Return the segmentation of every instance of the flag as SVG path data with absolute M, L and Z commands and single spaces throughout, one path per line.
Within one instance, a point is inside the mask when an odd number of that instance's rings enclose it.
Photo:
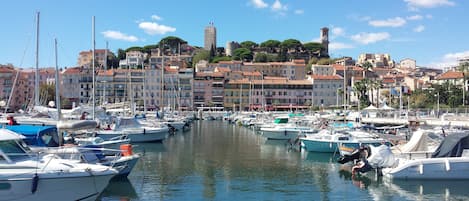
M 409 87 L 405 86 L 401 86 L 401 90 L 403 94 L 410 94 L 410 90 Z

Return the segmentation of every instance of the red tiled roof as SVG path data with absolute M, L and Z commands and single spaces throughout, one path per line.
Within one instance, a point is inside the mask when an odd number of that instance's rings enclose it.
M 260 72 L 256 71 L 252 72 L 242 72 L 243 76 L 262 76 L 262 74 Z
M 455 79 L 459 79 L 463 78 L 463 73 L 459 71 L 448 71 L 440 75 L 435 79 L 439 80 Z
M 214 69 L 218 72 L 230 72 L 231 70 L 229 68 L 225 67 L 217 67 Z
M 282 79 L 261 80 L 251 80 L 251 81 L 247 79 L 239 79 L 237 80 L 231 80 L 227 83 L 232 84 L 262 84 L 266 85 L 273 84 L 292 85 L 310 85 L 312 84 L 310 80 L 289 80 L 285 79 L 281 80 Z
M 323 80 L 343 80 L 343 78 L 337 75 L 312 75 L 312 77 L 311 75 L 312 79 Z
M 345 67 L 345 66 L 338 64 L 332 64 L 331 66 L 337 71 L 343 71 Z M 363 71 L 363 69 L 357 66 L 347 66 L 347 70 L 359 71 Z
M 266 76 L 265 75 L 264 80 L 285 80 L 288 78 L 284 77 L 276 77 L 270 76 Z

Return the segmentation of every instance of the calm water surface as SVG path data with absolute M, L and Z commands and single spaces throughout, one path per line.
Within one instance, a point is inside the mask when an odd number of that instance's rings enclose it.
M 469 181 L 405 181 L 397 182 L 379 181 L 367 178 L 352 178 L 349 172 L 341 170 L 341 165 L 336 163 L 333 154 L 306 153 L 293 149 L 284 141 L 267 141 L 260 135 L 246 128 L 236 126 L 220 121 L 195 121 L 190 131 L 171 136 L 162 143 L 148 143 L 136 145 L 135 151 L 143 154 L 133 171 L 126 180 L 111 182 L 102 195 L 101 200 L 282 200 L 423 200 L 469 200 L 469 191 L 466 187 Z

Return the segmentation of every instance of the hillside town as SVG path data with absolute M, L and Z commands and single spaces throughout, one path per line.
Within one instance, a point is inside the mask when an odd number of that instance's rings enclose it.
M 461 58 L 458 66 L 449 66 L 444 70 L 418 66 L 416 61 L 410 58 L 394 61 L 388 53 L 362 53 L 357 58 L 347 57 L 330 59 L 328 55 L 328 27 L 320 30 L 321 43 L 316 44 L 321 47 L 314 52 L 295 50 L 298 46 L 288 49 L 288 61 L 276 61 L 256 62 L 253 58 L 273 52 L 282 52 L 281 48 L 262 48 L 250 41 L 252 46 L 251 59 L 243 58 L 223 60 L 215 62 L 199 59 L 196 63 L 192 63 L 197 54 L 204 51 L 216 51 L 225 58 L 234 58 L 233 53 L 243 48 L 235 41 L 228 42 L 226 48 L 218 48 L 216 44 L 216 28 L 211 24 L 205 28 L 205 47 L 201 48 L 178 44 L 177 48 L 156 46 L 148 53 L 130 48 L 114 68 L 107 61 L 116 60 L 115 54 L 107 49 L 95 49 L 96 72 L 96 101 L 102 105 L 118 103 L 125 103 L 130 107 L 131 100 L 137 110 L 153 110 L 169 106 L 176 110 L 232 110 L 236 111 L 267 110 L 315 109 L 337 107 L 360 107 L 359 102 L 365 107 L 370 104 L 380 105 L 385 102 L 398 108 L 411 107 L 413 103 L 406 100 L 396 101 L 401 95 L 408 99 L 413 91 L 425 89 L 432 89 L 433 85 L 451 84 L 461 89 L 467 89 L 467 80 L 464 75 L 469 58 Z M 59 81 L 62 106 L 66 108 L 90 103 L 92 91 L 92 50 L 86 50 L 78 53 L 77 66 L 60 68 L 59 80 L 55 80 L 55 68 L 39 68 L 40 85 L 54 85 Z M 34 95 L 34 82 L 35 74 L 33 69 L 17 67 L 10 65 L 1 65 L 0 70 L 2 82 L 0 96 L 5 103 L 10 98 L 8 111 L 26 110 Z M 41 94 L 41 101 L 45 106 L 49 100 L 53 100 L 54 95 Z M 418 103 L 415 108 L 426 106 Z M 465 105 L 461 103 L 452 106 Z

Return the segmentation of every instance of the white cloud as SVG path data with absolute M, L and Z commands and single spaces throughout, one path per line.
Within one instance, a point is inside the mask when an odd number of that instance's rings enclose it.
M 434 17 L 432 15 L 428 14 L 425 16 L 427 19 L 432 19 Z
M 251 0 L 250 3 L 256 8 L 265 8 L 269 6 L 269 5 L 262 0 Z
M 432 8 L 442 6 L 454 6 L 455 4 L 455 3 L 449 0 L 404 0 L 404 2 L 406 2 L 409 8 L 413 9 L 424 8 Z
M 423 16 L 419 15 L 415 15 L 407 17 L 407 20 L 419 20 L 423 19 Z
M 331 31 L 332 35 L 335 36 L 341 36 L 345 35 L 345 30 L 343 28 L 339 27 L 333 27 Z
M 157 15 L 153 15 L 152 14 L 151 19 L 157 21 L 161 20 L 163 19 L 159 16 Z
M 337 42 L 331 42 L 329 45 L 329 50 L 334 50 L 349 49 L 354 48 L 354 46 L 351 46 L 353 45 Z
M 414 33 L 415 32 L 419 33 L 425 30 L 425 26 L 421 25 L 418 26 L 413 29 Z
M 351 36 L 351 39 L 359 43 L 364 44 L 376 43 L 376 42 L 388 39 L 392 36 L 390 34 L 386 32 L 370 33 L 363 33 L 364 32 L 354 35 Z
M 315 38 L 310 41 L 311 42 L 321 42 L 321 38 L 319 37 L 317 38 Z
M 294 13 L 299 15 L 304 14 L 304 10 L 298 9 L 294 11 Z
M 161 25 L 157 23 L 153 22 L 143 22 L 139 23 L 139 28 L 143 30 L 144 30 L 144 32 L 150 35 L 157 35 L 155 34 L 163 35 L 169 32 L 175 32 L 176 30 L 176 28 L 164 25 Z
M 109 30 L 107 31 L 101 32 L 104 36 L 106 38 L 117 40 L 121 40 L 130 42 L 134 42 L 138 41 L 138 38 L 134 36 L 125 34 L 118 31 Z
M 406 25 L 406 20 L 400 17 L 394 17 L 396 18 L 391 18 L 384 20 L 371 20 L 367 23 L 369 23 L 369 25 L 377 27 L 399 27 L 404 25 L 405 23 Z
M 458 60 L 464 58 L 469 58 L 469 50 L 465 50 L 467 51 L 452 53 L 448 53 L 443 56 L 439 61 L 433 62 L 427 65 L 431 66 L 429 67 L 439 68 L 450 67 L 459 65 L 458 64 Z
M 276 1 L 272 4 L 271 9 L 274 11 L 286 11 L 288 9 L 287 6 L 281 3 L 280 0 L 274 0 Z

